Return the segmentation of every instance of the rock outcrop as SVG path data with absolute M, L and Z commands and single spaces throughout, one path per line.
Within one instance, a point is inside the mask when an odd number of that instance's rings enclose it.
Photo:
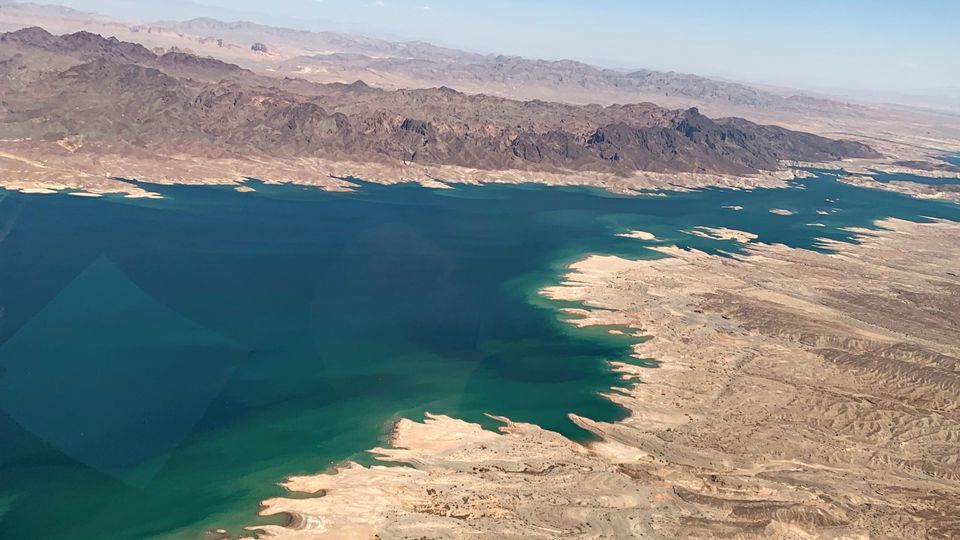
M 322 156 L 326 159 L 456 166 L 480 170 L 579 171 L 627 175 L 636 171 L 744 174 L 777 169 L 781 160 L 809 161 L 872 156 L 874 152 L 864 144 L 835 140 L 738 119 L 712 120 L 695 109 L 670 110 L 647 104 L 605 107 L 568 105 L 538 101 L 522 102 L 480 95 L 467 95 L 446 88 L 389 92 L 358 85 L 323 85 L 262 77 L 222 61 L 174 51 L 159 56 L 144 47 L 83 32 L 57 37 L 35 27 L 0 35 L 0 79 L 5 87 L 0 122 L 8 137 L 48 140 L 83 139 L 81 151 L 143 152 L 197 156 L 269 159 Z

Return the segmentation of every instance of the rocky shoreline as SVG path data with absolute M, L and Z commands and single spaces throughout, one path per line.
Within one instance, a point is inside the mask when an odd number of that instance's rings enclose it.
M 903 194 L 912 197 L 921 199 L 950 201 L 960 204 L 960 182 L 953 184 L 928 184 L 905 180 L 892 180 L 885 182 L 880 182 L 869 176 L 857 175 L 848 175 L 840 178 L 841 182 L 863 188 L 884 190 Z M 941 178 L 949 178 L 949 176 L 937 176 Z
M 236 186 L 253 177 L 268 183 L 288 183 L 334 191 L 350 190 L 357 186 L 349 180 L 355 178 L 374 183 L 389 184 L 412 182 L 433 188 L 448 187 L 452 184 L 516 183 L 541 183 L 546 185 L 594 187 L 621 194 L 635 194 L 647 191 L 681 191 L 711 187 L 739 189 L 778 188 L 787 187 L 790 180 L 809 176 L 803 170 L 785 169 L 748 174 L 670 173 L 639 171 L 627 174 L 563 171 L 491 170 L 439 165 L 336 161 L 317 158 L 299 158 L 262 160 L 231 158 L 227 159 L 194 159 L 188 156 L 127 156 L 93 153 L 70 152 L 55 144 L 38 144 L 31 141 L 0 141 L 0 187 L 12 190 L 51 193 L 67 189 L 96 194 L 114 193 L 135 196 L 150 196 L 148 190 L 123 178 L 140 179 L 153 184 L 216 185 Z
M 159 197 L 147 187 L 125 179 L 142 180 L 148 184 L 221 185 L 238 187 L 251 178 L 269 183 L 287 183 L 333 191 L 347 191 L 356 188 L 353 178 L 378 184 L 419 183 L 425 187 L 443 189 L 457 184 L 536 183 L 547 185 L 592 187 L 619 194 L 634 195 L 642 193 L 678 191 L 716 187 L 733 189 L 785 188 L 791 180 L 813 176 L 804 168 L 843 169 L 850 172 L 839 180 L 860 187 L 894 191 L 918 198 L 960 202 L 960 191 L 952 184 L 933 185 L 903 180 L 878 182 L 868 175 L 874 172 L 902 173 L 949 179 L 957 174 L 945 171 L 928 171 L 891 164 L 886 160 L 848 160 L 823 163 L 784 161 L 779 169 L 745 174 L 636 171 L 624 174 L 593 171 L 548 171 L 479 169 L 452 165 L 435 165 L 404 162 L 358 162 L 305 157 L 260 159 L 252 158 L 197 158 L 189 155 L 119 154 L 72 148 L 53 142 L 26 139 L 0 140 L 0 188 L 28 193 L 49 194 L 65 191 L 93 195 L 117 194 L 132 198 Z
M 960 224 L 942 221 L 922 224 L 890 219 L 878 222 L 878 230 L 857 230 L 858 245 L 822 240 L 835 254 L 824 254 L 777 245 L 747 243 L 744 254 L 726 258 L 665 246 L 657 247 L 663 259 L 633 261 L 595 255 L 573 265 L 563 284 L 542 291 L 549 298 L 582 302 L 576 326 L 621 324 L 653 339 L 634 345 L 634 357 L 657 360 L 656 370 L 620 361 L 611 364 L 625 382 L 605 395 L 631 412 L 624 421 L 603 424 L 572 415 L 573 421 L 596 434 L 599 441 L 583 446 L 533 425 L 503 421 L 499 434 L 449 417 L 429 415 L 423 423 L 404 419 L 395 426 L 390 447 L 371 451 L 378 458 L 405 466 L 368 468 L 350 464 L 328 474 L 289 478 L 284 484 L 289 490 L 317 495 L 264 500 L 262 515 L 285 513 L 297 516 L 290 526 L 255 527 L 267 538 L 536 538 L 711 537 L 729 535 L 760 538 L 865 537 L 947 538 L 960 534 L 960 525 L 952 511 L 960 502 L 960 469 L 951 450 L 960 436 L 956 395 L 960 385 L 960 329 L 954 316 L 960 309 L 960 277 L 948 270 L 960 266 Z

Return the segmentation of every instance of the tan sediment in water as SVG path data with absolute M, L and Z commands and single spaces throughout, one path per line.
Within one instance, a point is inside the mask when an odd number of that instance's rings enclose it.
M 267 538 L 654 538 L 702 537 L 777 538 L 950 538 L 960 536 L 960 459 L 960 400 L 960 224 L 949 222 L 922 224 L 886 219 L 878 231 L 858 229 L 860 245 L 821 241 L 837 252 L 831 255 L 776 245 L 746 243 L 743 254 L 728 259 L 668 246 L 658 247 L 663 259 L 634 261 L 595 255 L 573 264 L 563 284 L 543 290 L 548 297 L 583 302 L 576 325 L 625 324 L 653 338 L 634 347 L 634 356 L 659 361 L 655 369 L 614 361 L 625 383 L 605 394 L 630 412 L 622 422 L 600 423 L 574 416 L 573 421 L 597 434 L 599 441 L 585 447 L 533 425 L 505 422 L 499 434 L 444 416 L 428 416 L 424 422 L 399 421 L 389 447 L 373 450 L 375 456 L 407 466 L 365 468 L 353 464 L 329 474 L 292 478 L 284 484 L 292 490 L 317 493 L 316 497 L 264 500 L 263 514 L 288 513 L 295 517 L 289 527 L 261 527 Z
M 657 240 L 656 236 L 653 233 L 637 230 L 626 232 L 616 235 L 622 237 L 636 239 L 648 241 L 652 241 Z
M 758 238 L 758 234 L 723 227 L 717 228 L 702 226 L 698 226 L 693 229 L 685 232 L 692 235 L 713 240 L 731 240 L 742 243 L 750 242 Z

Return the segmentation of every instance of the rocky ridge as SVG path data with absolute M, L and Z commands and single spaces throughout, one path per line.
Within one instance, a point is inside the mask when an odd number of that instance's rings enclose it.
M 411 163 L 495 171 L 591 172 L 625 176 L 638 171 L 743 175 L 779 169 L 781 160 L 817 161 L 877 155 L 867 146 L 734 119 L 710 119 L 696 109 L 670 110 L 647 104 L 612 106 L 578 106 L 538 101 L 521 102 L 482 95 L 469 95 L 448 89 L 384 91 L 361 83 L 322 85 L 299 80 L 266 78 L 219 60 L 174 51 L 159 55 L 141 46 L 85 32 L 56 37 L 36 27 L 0 35 L 0 79 L 4 86 L 0 123 L 5 139 L 70 144 L 73 154 L 110 152 L 133 157 L 139 153 L 217 158 L 275 160 L 283 158 L 318 157 L 332 161 L 362 161 L 399 165 Z

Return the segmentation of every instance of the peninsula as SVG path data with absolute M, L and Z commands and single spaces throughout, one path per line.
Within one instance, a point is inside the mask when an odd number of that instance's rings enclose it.
M 347 465 L 329 474 L 288 478 L 283 485 L 299 496 L 266 500 L 261 513 L 291 515 L 290 525 L 255 527 L 276 539 L 469 537 L 512 538 L 657 538 L 738 536 L 748 538 L 951 538 L 960 534 L 954 510 L 960 502 L 960 474 L 953 450 L 957 440 L 960 351 L 960 278 L 949 269 L 960 267 L 960 225 L 954 222 L 916 223 L 884 219 L 877 230 L 859 230 L 859 245 L 824 241 L 834 255 L 780 246 L 749 243 L 744 254 L 728 258 L 666 246 L 655 247 L 662 259 L 636 261 L 593 255 L 573 265 L 563 284 L 542 290 L 547 297 L 584 303 L 573 325 L 623 325 L 651 338 L 633 348 L 635 358 L 656 360 L 656 370 L 621 361 L 611 366 L 623 375 L 623 384 L 605 395 L 631 412 L 621 423 L 603 423 L 572 415 L 573 421 L 596 434 L 598 441 L 582 446 L 536 426 L 503 419 L 499 434 L 449 417 L 428 415 L 423 423 L 403 419 L 393 430 L 390 447 L 373 449 L 376 458 L 406 465 L 397 467 Z

